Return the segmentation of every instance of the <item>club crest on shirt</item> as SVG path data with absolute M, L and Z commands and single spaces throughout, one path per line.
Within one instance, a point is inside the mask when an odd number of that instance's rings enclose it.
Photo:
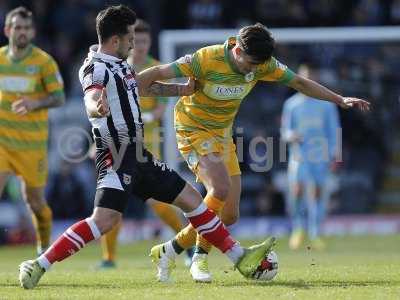
M 125 185 L 129 185 L 131 182 L 131 175 L 130 175 L 123 173 L 123 181 Z
M 254 72 L 251 72 L 247 73 L 244 77 L 246 82 L 250 82 L 254 80 L 255 74 L 254 76 Z
M 123 85 L 126 90 L 131 90 L 135 89 L 137 85 L 134 75 L 130 74 L 127 74 L 127 75 L 123 77 Z
M 34 65 L 30 65 L 26 66 L 26 70 L 25 68 L 26 73 L 32 75 L 39 72 L 39 67 Z

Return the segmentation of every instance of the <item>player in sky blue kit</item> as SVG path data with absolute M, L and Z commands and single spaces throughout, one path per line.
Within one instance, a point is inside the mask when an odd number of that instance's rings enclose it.
M 310 97 L 297 93 L 285 101 L 283 110 L 281 134 L 283 140 L 289 143 L 288 179 L 289 183 L 288 201 L 290 213 L 292 220 L 292 232 L 289 242 L 290 249 L 298 249 L 304 240 L 306 227 L 312 247 L 321 251 L 325 246 L 320 237 L 320 228 L 325 213 L 326 197 L 325 189 L 327 179 L 338 158 L 338 136 L 340 136 L 340 127 L 337 108 L 334 104 L 323 101 L 315 101 Z M 310 65 L 303 65 L 299 70 L 304 76 L 314 79 L 316 70 Z

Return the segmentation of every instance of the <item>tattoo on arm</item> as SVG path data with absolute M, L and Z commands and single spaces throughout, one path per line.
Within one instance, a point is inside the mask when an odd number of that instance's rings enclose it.
M 145 91 L 146 95 L 143 96 L 162 96 L 166 97 L 171 96 L 178 96 L 182 95 L 182 90 L 184 86 L 182 84 L 168 83 L 155 82 Z
M 52 94 L 50 95 L 46 98 L 42 100 L 37 102 L 37 107 L 34 109 L 36 110 L 46 108 L 52 108 L 62 106 L 65 102 L 65 97 L 64 93 L 60 94 Z

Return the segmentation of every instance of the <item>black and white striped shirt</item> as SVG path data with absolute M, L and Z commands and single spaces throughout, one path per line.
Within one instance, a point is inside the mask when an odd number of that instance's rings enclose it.
M 92 46 L 89 51 L 88 55 L 79 71 L 79 78 L 84 92 L 94 88 L 106 88 L 107 99 L 110 110 L 110 115 L 102 118 L 89 118 L 93 128 L 93 131 L 96 137 L 101 137 L 103 143 L 109 144 L 111 141 L 116 145 L 123 143 L 130 143 L 134 141 L 136 137 L 142 137 L 143 133 L 143 126 L 139 104 L 139 100 L 137 84 L 135 78 L 135 74 L 133 70 L 126 61 L 97 51 L 97 46 Z

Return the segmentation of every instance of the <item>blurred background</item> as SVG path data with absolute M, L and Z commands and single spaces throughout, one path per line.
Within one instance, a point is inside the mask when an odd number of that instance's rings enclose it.
M 49 171 L 47 197 L 56 221 L 55 232 L 65 228 L 65 224 L 91 214 L 95 189 L 95 170 L 91 159 L 80 159 L 92 142 L 86 137 L 90 131 L 83 105 L 81 87 L 78 80 L 77 71 L 87 54 L 88 47 L 96 42 L 95 15 L 108 4 L 127 4 L 152 26 L 153 42 L 150 53 L 158 59 L 165 50 L 157 38 L 166 30 L 191 29 L 193 34 L 204 33 L 211 28 L 233 30 L 259 21 L 274 31 L 275 28 L 322 27 L 340 28 L 346 26 L 362 27 L 400 25 L 400 0 L 379 1 L 375 0 L 253 0 L 239 1 L 217 0 L 141 0 L 119 1 L 81 0 L 46 0 L 24 1 L 0 0 L 0 27 L 4 28 L 5 13 L 16 6 L 23 5 L 34 11 L 37 31 L 35 44 L 51 54 L 58 63 L 65 82 L 67 102 L 64 107 L 52 110 L 50 118 Z M 339 111 L 343 131 L 342 144 L 343 162 L 337 172 L 331 176 L 328 186 L 331 193 L 329 205 L 329 217 L 324 227 L 326 234 L 389 233 L 400 232 L 400 151 L 399 119 L 400 39 L 349 43 L 337 41 L 325 42 L 287 42 L 279 44 L 275 56 L 295 71 L 302 62 L 311 62 L 319 67 L 319 81 L 344 95 L 365 98 L 372 102 L 373 110 L 367 114 L 353 110 Z M 286 163 L 279 160 L 279 139 L 280 119 L 283 102 L 294 93 L 288 88 L 274 84 L 259 83 L 243 103 L 235 125 L 245 130 L 234 130 L 247 148 L 251 139 L 257 136 L 274 138 L 273 147 L 260 146 L 256 151 L 262 153 L 275 153 L 271 171 L 257 173 L 248 168 L 251 163 L 266 164 L 253 161 L 245 150 L 241 167 L 243 174 L 243 190 L 241 204 L 242 219 L 234 229 L 239 234 L 274 232 L 286 234 L 290 226 L 286 217 L 285 193 L 287 189 L 286 176 Z M 30 243 L 34 238 L 29 216 L 21 199 L 18 180 L 12 177 L 0 201 L 0 228 L 0 243 Z M 149 237 L 163 230 L 158 222 L 140 201 L 131 201 L 126 216 L 127 221 L 121 239 L 129 240 Z M 175 59 L 210 43 L 206 39 L 174 47 Z M 184 164 L 177 165 L 182 175 L 192 179 Z M 0 45 L 6 45 L 7 39 L 0 33 Z

